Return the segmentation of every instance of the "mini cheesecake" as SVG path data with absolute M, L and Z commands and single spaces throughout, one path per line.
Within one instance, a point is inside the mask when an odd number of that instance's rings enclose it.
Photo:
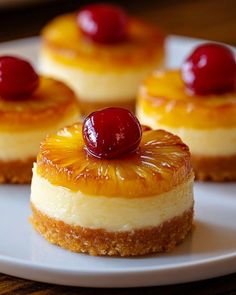
M 194 176 L 191 165 L 189 149 L 178 137 L 162 130 L 151 130 L 143 131 L 141 141 L 133 152 L 123 151 L 122 155 L 118 156 L 113 154 L 111 159 L 102 148 L 100 154 L 95 155 L 94 151 L 89 151 L 82 134 L 82 124 L 73 124 L 46 138 L 41 145 L 37 160 L 34 166 L 31 191 L 32 223 L 35 229 L 51 243 L 75 252 L 89 253 L 90 255 L 133 256 L 170 251 L 178 244 L 183 241 L 192 228 L 193 214 L 193 184 Z
M 162 67 L 164 60 L 164 34 L 157 28 L 141 21 L 127 16 L 126 25 L 126 33 L 124 39 L 114 40 L 103 40 L 91 39 L 88 33 L 86 36 L 78 23 L 79 16 L 84 10 L 78 13 L 74 13 L 60 16 L 49 23 L 42 31 L 42 46 L 40 56 L 40 68 L 43 73 L 61 80 L 68 84 L 78 95 L 80 99 L 80 104 L 83 114 L 88 114 L 94 110 L 110 106 L 121 106 L 129 109 L 134 110 L 136 89 L 139 83 L 149 72 L 156 68 Z M 110 11 L 118 8 L 111 8 L 108 12 L 107 18 L 105 11 L 102 21 L 107 21 L 106 26 L 106 30 L 112 30 L 113 26 L 109 24 L 109 15 Z M 106 10 L 107 5 L 93 5 L 97 10 L 101 9 Z M 90 25 L 99 27 L 99 22 Z M 91 21 L 87 19 L 86 24 Z M 99 6 L 105 6 L 104 9 Z
M 2 79 L 0 82 L 0 112 L 1 116 L 0 127 L 0 182 L 4 183 L 8 182 L 13 183 L 30 183 L 32 175 L 32 168 L 38 152 L 40 143 L 48 133 L 52 133 L 66 125 L 78 121 L 79 115 L 78 103 L 73 92 L 64 84 L 53 79 L 42 76 L 38 77 L 37 88 L 31 93 L 22 93 L 19 98 L 15 93 L 7 93 L 13 91 L 18 90 L 13 78 L 10 82 L 10 78 L 5 81 L 7 76 L 4 63 L 13 63 L 16 74 L 19 68 L 16 63 L 23 62 L 27 62 L 11 57 L 1 57 L 0 62 L 2 66 L 0 70 Z M 22 80 L 18 75 L 17 81 L 23 80 L 26 75 L 23 68 L 19 74 L 23 76 Z M 25 82 L 22 81 L 20 88 Z M 7 91 L 7 87 L 10 89 Z
M 137 115 L 141 123 L 149 126 L 153 128 L 161 128 L 178 135 L 190 148 L 192 159 L 192 163 L 197 179 L 202 180 L 224 181 L 225 180 L 236 180 L 236 93 L 234 89 L 226 89 L 215 92 L 211 89 L 205 93 L 199 91 L 196 93 L 187 88 L 181 70 L 166 70 L 164 71 L 157 71 L 145 79 L 139 89 L 137 101 Z M 196 87 L 199 87 L 203 91 L 208 85 L 199 85 L 207 82 L 207 77 L 203 75 L 204 81 L 199 81 L 195 78 Z M 221 85 L 217 76 L 213 81 L 208 83 Z M 223 67 L 218 67 L 218 71 L 226 72 Z M 210 76 L 214 77 L 213 72 Z

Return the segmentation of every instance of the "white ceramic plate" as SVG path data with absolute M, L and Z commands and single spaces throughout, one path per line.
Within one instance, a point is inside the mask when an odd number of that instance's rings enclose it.
M 231 273 L 236 271 L 236 183 L 219 184 L 203 183 L 195 183 L 195 228 L 191 236 L 172 253 L 138 258 L 113 258 L 93 257 L 82 254 L 75 254 L 49 244 L 31 228 L 28 219 L 30 214 L 29 203 L 30 187 L 26 186 L 0 185 L 0 272 L 29 279 L 52 283 L 78 286 L 101 287 L 130 287 L 172 284 L 210 278 Z M 178 66 L 183 58 L 199 41 L 180 37 L 169 37 L 167 44 L 169 66 Z M 12 42 L 0 45 L 0 54 L 16 54 L 25 56 L 36 63 L 39 40 L 34 38 L 25 40 Z

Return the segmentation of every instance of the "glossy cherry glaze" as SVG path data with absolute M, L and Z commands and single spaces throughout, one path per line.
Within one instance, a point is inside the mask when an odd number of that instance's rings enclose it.
M 142 129 L 140 124 L 137 118 L 128 110 L 122 108 L 118 108 L 112 107 L 91 113 L 84 121 L 83 126 L 83 136 L 88 152 L 94 156 L 98 158 L 103 158 L 108 159 L 117 158 L 123 155 L 136 151 L 139 146 L 141 140 L 142 134 Z
M 1 56 L 0 59 L 0 96 L 8 98 L 15 98 L 26 97 L 30 95 L 38 86 L 39 82 L 39 78 L 37 74 L 34 70 L 30 63 L 25 60 L 16 57 L 10 56 Z
M 108 44 L 121 42 L 126 39 L 127 31 L 127 26 L 128 18 L 126 14 L 119 6 L 104 4 L 95 4 L 86 6 L 79 11 L 77 15 L 77 22 L 82 33 L 90 39 L 98 43 Z
M 200 95 L 216 94 L 220 94 L 232 91 L 234 91 L 235 87 L 236 77 L 236 65 L 235 58 L 233 53 L 230 49 L 225 46 L 217 44 L 211 43 L 207 43 L 197 47 L 192 53 L 184 62 L 181 69 L 182 77 L 185 84 L 188 90 L 192 93 Z

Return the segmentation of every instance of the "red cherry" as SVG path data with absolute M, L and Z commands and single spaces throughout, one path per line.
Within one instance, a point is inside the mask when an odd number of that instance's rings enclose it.
M 211 43 L 207 43 L 197 47 L 192 53 L 184 62 L 181 69 L 183 79 L 188 90 L 196 94 L 202 95 L 213 94 L 218 94 L 233 91 L 235 87 L 236 75 L 236 64 L 233 52 L 228 48 L 222 45 Z
M 83 136 L 88 152 L 94 156 L 98 158 L 104 158 L 108 159 L 115 158 L 128 153 L 136 151 L 140 143 L 142 135 L 142 129 L 140 124 L 138 120 L 129 110 L 121 108 L 112 107 L 91 113 L 85 120 L 83 124 Z
M 127 33 L 127 22 L 128 18 L 125 12 L 119 6 L 104 4 L 95 4 L 86 6 L 79 11 L 77 15 L 77 22 L 82 33 L 94 41 L 100 43 L 108 44 L 113 43 L 121 42 L 125 40 Z
M 0 56 L 0 95 L 3 97 L 12 98 L 26 96 L 30 95 L 38 86 L 39 82 L 39 78 L 30 63 L 25 60 L 16 57 L 10 56 Z

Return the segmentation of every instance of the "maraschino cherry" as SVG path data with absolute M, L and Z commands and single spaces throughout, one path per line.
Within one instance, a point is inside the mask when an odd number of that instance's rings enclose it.
M 142 134 L 142 129 L 140 124 L 138 120 L 129 110 L 121 108 L 111 107 L 91 113 L 84 121 L 83 126 L 83 136 L 85 143 L 87 149 L 90 154 L 98 158 L 103 158 L 108 159 L 117 158 L 123 155 L 136 151 L 138 148 L 141 140 Z
M 230 49 L 225 46 L 217 44 L 211 43 L 207 43 L 197 47 L 192 53 L 184 62 L 181 69 L 183 79 L 188 90 L 193 93 L 198 95 L 219 94 L 229 92 L 235 90 L 236 74 L 236 63 L 235 58 L 233 53 Z
M 127 26 L 128 18 L 126 14 L 123 9 L 118 6 L 109 4 L 94 4 L 86 6 L 79 11 L 77 15 L 77 22 L 82 33 L 89 38 L 98 43 L 108 44 L 121 42 L 126 39 L 127 31 Z
M 29 96 L 38 86 L 39 82 L 39 78 L 37 74 L 34 70 L 30 63 L 20 58 L 12 56 L 1 56 L 0 59 L 0 96 L 8 98 L 12 98 L 25 97 Z

